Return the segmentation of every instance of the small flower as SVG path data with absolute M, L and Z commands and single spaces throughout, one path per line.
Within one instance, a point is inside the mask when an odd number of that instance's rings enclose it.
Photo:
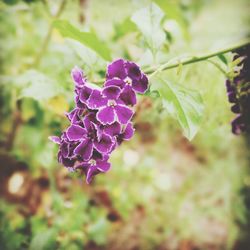
M 107 86 L 109 87 L 105 87 L 102 91 L 97 90 L 93 90 L 93 91 L 88 100 L 88 107 L 92 109 L 98 109 L 98 111 L 96 117 L 99 122 L 104 125 L 111 124 L 115 122 L 116 121 L 120 123 L 121 124 L 125 124 L 131 119 L 133 115 L 133 111 L 125 105 L 123 101 L 121 101 L 119 97 L 120 97 L 121 90 L 119 87 L 115 86 Z
M 105 154 L 104 158 L 97 157 L 96 158 L 95 153 L 92 158 L 88 161 L 84 162 L 81 162 L 76 168 L 81 170 L 85 173 L 86 177 L 86 181 L 88 185 L 91 181 L 94 175 L 98 174 L 102 172 L 102 173 L 106 172 L 110 169 L 111 165 L 108 161 L 109 157 L 106 155 Z
M 118 86 L 122 89 L 120 97 L 124 102 L 127 105 L 132 105 L 132 106 L 136 104 L 136 99 L 135 92 L 143 94 L 147 91 L 148 87 L 148 79 L 145 74 L 142 73 L 139 67 L 139 66 L 132 62 L 126 61 L 122 59 L 119 59 L 115 61 L 108 65 L 106 77 L 107 79 L 105 86 L 110 86 L 114 85 Z
M 232 122 L 232 132 L 237 135 L 238 135 L 244 132 L 250 133 L 250 90 L 250 72 L 249 68 L 250 64 L 250 46 L 247 46 L 236 50 L 233 60 L 240 58 L 242 58 L 240 64 L 235 67 L 234 72 L 238 74 L 231 79 L 226 79 L 226 86 L 228 98 L 228 101 L 233 104 L 231 107 L 231 112 L 238 114 L 236 118 Z
M 75 83 L 76 87 L 81 87 L 85 85 L 86 81 L 86 79 L 84 75 L 82 70 L 78 67 L 76 66 L 72 69 L 71 74 L 71 75 Z

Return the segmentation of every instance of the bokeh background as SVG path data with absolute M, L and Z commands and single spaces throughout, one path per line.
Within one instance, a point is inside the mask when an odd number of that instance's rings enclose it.
M 74 107 L 73 83 L 69 73 L 75 65 L 83 68 L 90 82 L 104 77 L 107 62 L 92 50 L 71 39 L 64 38 L 52 24 L 54 19 L 65 19 L 81 30 L 94 33 L 110 50 L 113 59 L 121 57 L 135 61 L 145 68 L 174 58 L 223 48 L 243 39 L 249 34 L 249 0 L 188 0 L 164 1 L 171 7 L 161 24 L 166 35 L 166 40 L 156 58 L 152 58 L 142 35 L 129 18 L 138 10 L 150 4 L 148 0 L 67 0 L 22 1 L 14 0 L 0 2 L 0 81 L 0 249 L 6 250 L 25 249 L 78 249 L 97 250 L 101 249 L 118 250 L 156 249 L 163 250 L 193 250 L 250 249 L 250 243 L 246 241 L 249 234 L 250 181 L 249 164 L 249 152 L 243 136 L 236 136 L 231 133 L 230 122 L 234 116 L 227 101 L 225 86 L 225 76 L 211 62 L 205 61 L 169 70 L 165 73 L 170 79 L 200 92 L 204 101 L 204 113 L 199 131 L 192 141 L 186 140 L 178 123 L 162 106 L 159 100 L 150 96 L 140 96 L 134 119 L 136 133 L 132 140 L 121 145 L 111 156 L 112 169 L 106 174 L 99 174 L 90 186 L 86 184 L 84 178 L 76 173 L 71 173 L 57 162 L 57 147 L 47 139 L 49 135 L 59 135 L 69 123 L 63 114 Z M 229 52 L 225 57 L 229 62 L 233 56 Z M 223 64 L 217 57 L 212 62 Z

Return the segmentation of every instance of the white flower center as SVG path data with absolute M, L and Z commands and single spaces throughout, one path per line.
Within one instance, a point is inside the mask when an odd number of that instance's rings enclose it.
M 116 101 L 114 100 L 108 100 L 108 104 L 106 104 L 110 107 L 111 106 L 112 107 L 116 106 Z
M 131 85 L 132 83 L 132 79 L 129 77 L 127 77 L 123 80 L 127 83 L 125 84 Z
M 96 165 L 96 161 L 93 159 L 92 158 L 89 162 L 89 163 L 91 166 Z

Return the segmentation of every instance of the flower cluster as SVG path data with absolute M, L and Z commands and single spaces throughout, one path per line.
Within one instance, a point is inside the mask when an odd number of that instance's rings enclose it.
M 62 133 L 61 137 L 51 136 L 50 139 L 55 143 L 59 144 L 58 161 L 71 171 L 80 170 L 86 175 L 86 182 L 89 184 L 93 176 L 99 173 L 108 171 L 110 168 L 109 158 L 112 151 L 125 140 L 129 140 L 134 135 L 134 129 L 131 120 L 134 113 L 132 108 L 136 103 L 136 93 L 144 94 L 148 88 L 148 80 L 146 76 L 135 63 L 123 60 L 124 59 L 118 59 L 107 66 L 106 80 L 102 88 L 93 88 L 87 81 L 82 70 L 77 67 L 73 69 L 71 74 L 75 84 L 75 108 L 66 115 L 70 122 L 70 126 Z
M 235 73 L 237 75 L 230 80 L 228 78 L 226 82 L 226 86 L 228 97 L 228 101 L 233 104 L 231 107 L 231 111 L 237 114 L 236 118 L 232 122 L 232 132 L 237 135 L 243 132 L 250 133 L 250 45 L 233 51 L 236 53 L 233 59 L 234 62 L 237 58 L 241 58 L 240 64 L 235 69 Z

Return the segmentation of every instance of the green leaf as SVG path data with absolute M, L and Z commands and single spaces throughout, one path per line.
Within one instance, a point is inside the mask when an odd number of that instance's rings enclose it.
M 28 70 L 17 78 L 16 85 L 21 88 L 21 92 L 20 93 L 19 98 L 29 97 L 34 99 L 38 101 L 47 100 L 61 93 L 62 93 L 62 88 L 55 82 L 44 74 L 38 71 L 34 70 Z
M 166 39 L 166 37 L 161 24 L 164 14 L 160 8 L 156 5 L 153 3 L 148 6 L 135 12 L 131 18 L 132 22 L 134 22 L 145 38 L 146 41 L 149 47 L 155 52 L 161 47 L 162 47 Z
M 164 76 L 155 76 L 152 84 L 151 89 L 155 89 L 160 92 L 164 108 L 166 108 L 171 115 L 178 120 L 179 123 L 183 130 L 184 136 L 191 140 L 193 139 L 197 132 L 200 126 L 202 119 L 204 107 L 202 97 L 197 91 L 188 89 L 182 86 L 174 84 L 164 78 Z
M 188 24 L 179 6 L 178 7 L 178 2 L 163 0 L 153 0 L 161 9 L 165 14 L 168 19 L 173 19 L 178 23 L 182 30 L 183 36 L 184 34 L 185 39 L 189 39 L 188 26 Z
M 223 63 L 227 65 L 228 63 L 226 57 L 225 58 L 224 54 L 219 54 L 218 57 Z
M 95 52 L 106 60 L 111 60 L 110 52 L 109 48 L 105 45 L 105 43 L 99 40 L 97 36 L 93 33 L 89 32 L 84 32 L 79 30 L 68 22 L 69 21 L 63 20 L 55 20 L 53 24 L 54 26 L 61 34 L 64 37 L 70 38 L 78 41 L 87 47 L 90 48 L 95 51 Z
M 55 249 L 56 245 L 55 236 L 55 232 L 53 229 L 49 229 L 49 230 L 41 232 L 35 235 L 36 236 L 32 239 L 29 250 L 44 250 Z
M 131 32 L 137 31 L 137 27 L 136 26 L 130 19 L 131 18 L 128 18 L 124 19 L 121 23 L 115 24 L 115 29 L 116 31 L 114 39 L 117 39 Z
M 81 59 L 85 66 L 87 66 L 90 70 L 95 71 L 99 71 L 104 68 L 106 67 L 106 61 L 91 49 L 85 46 L 81 43 L 75 40 L 70 39 L 69 38 L 67 42 L 72 49 L 73 49 L 77 56 Z

